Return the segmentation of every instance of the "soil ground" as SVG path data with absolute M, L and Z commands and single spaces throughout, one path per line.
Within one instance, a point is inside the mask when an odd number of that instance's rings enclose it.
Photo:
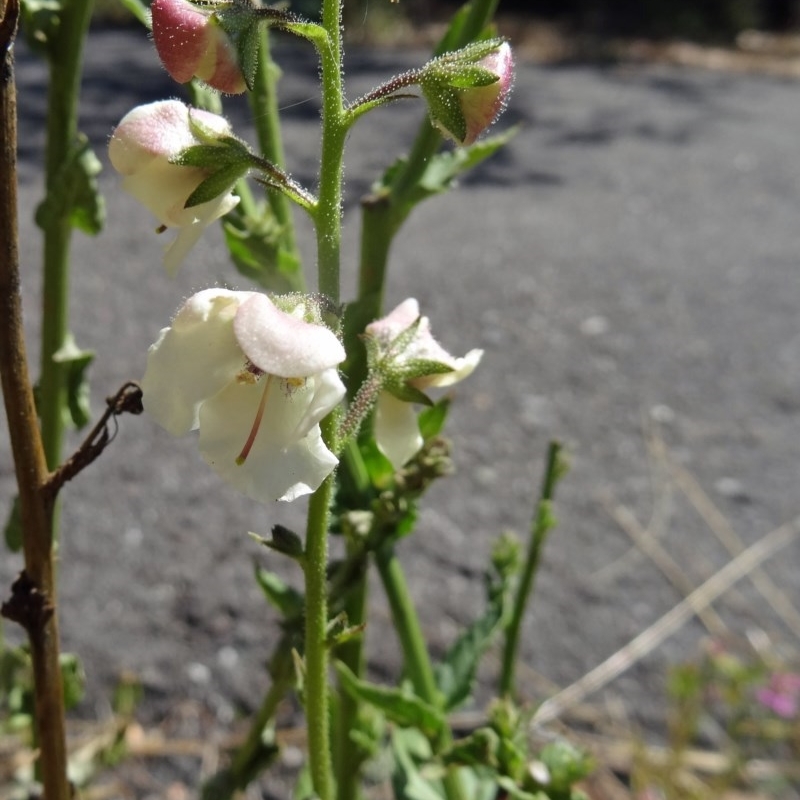
M 524 61 L 503 126 L 522 126 L 512 143 L 447 197 L 430 201 L 413 216 L 393 253 L 387 304 L 416 295 L 444 345 L 457 352 L 484 347 L 484 364 L 455 394 L 451 429 L 458 472 L 434 489 L 402 554 L 434 653 L 440 653 L 482 606 L 481 576 L 492 542 L 503 529 L 526 532 L 548 440 L 564 440 L 573 466 L 558 495 L 559 526 L 548 544 L 523 642 L 523 686 L 533 701 L 576 680 L 672 608 L 683 596 L 630 536 L 646 530 L 670 553 L 688 583 L 697 587 L 732 558 L 718 536 L 728 524 L 749 547 L 800 513 L 800 269 L 800 157 L 800 85 L 787 77 L 666 64 L 546 65 Z M 259 506 L 235 496 L 201 462 L 192 439 L 173 441 L 146 418 L 125 420 L 112 449 L 63 494 L 60 610 L 65 648 L 82 656 L 89 692 L 79 716 L 107 718 L 111 691 L 123 670 L 137 674 L 145 689 L 138 719 L 173 734 L 216 741 L 256 705 L 267 681 L 263 666 L 278 629 L 252 577 L 253 560 L 284 571 L 284 563 L 255 546 L 246 531 L 266 534 L 274 523 L 300 526 L 302 506 Z M 145 352 L 185 295 L 232 277 L 219 237 L 210 234 L 173 283 L 162 273 L 152 217 L 124 193 L 108 167 L 99 179 L 108 205 L 108 227 L 96 241 L 74 237 L 72 324 L 78 344 L 98 351 L 91 382 L 95 409 L 125 381 L 142 375 Z M 142 33 L 102 30 L 90 36 L 80 122 L 106 166 L 105 143 L 114 125 L 133 105 L 176 94 Z M 24 293 L 35 364 L 40 240 L 31 218 L 41 195 L 45 69 L 20 46 L 18 56 Z M 371 114 L 353 133 L 348 146 L 345 297 L 352 295 L 360 197 L 390 160 L 405 148 L 424 113 L 420 105 L 399 104 Z M 648 732 L 662 730 L 667 668 L 694 656 L 709 630 L 694 618 L 592 698 Z M 315 61 L 305 49 L 279 48 L 289 169 L 303 183 L 314 179 L 318 112 Z M 793 657 L 800 632 L 791 611 L 778 612 L 744 579 L 714 604 L 730 636 L 761 642 Z M 426 58 L 422 50 L 354 50 L 346 63 L 351 97 Z M 214 765 L 191 756 L 160 773 L 142 765 L 138 795 L 166 796 Z M 798 602 L 800 551 L 793 542 L 763 567 L 784 603 Z M 388 636 L 370 638 L 370 665 L 376 680 L 397 678 L 397 648 Z M 0 510 L 5 514 L 15 490 L 5 430 L 0 435 Z M 372 631 L 388 626 L 386 603 L 375 586 Z M 20 557 L 2 554 L 0 579 L 7 587 L 20 566 Z M 246 112 L 240 105 L 230 112 L 238 133 L 253 140 Z

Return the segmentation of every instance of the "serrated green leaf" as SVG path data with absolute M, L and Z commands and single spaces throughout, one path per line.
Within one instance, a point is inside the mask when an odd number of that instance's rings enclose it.
M 500 580 L 487 581 L 488 592 L 487 607 L 483 615 L 466 628 L 447 653 L 444 659 L 435 669 L 437 685 L 445 699 L 445 711 L 451 711 L 469 698 L 475 681 L 480 659 L 502 628 L 510 612 L 510 599 L 512 574 L 498 576 Z
M 267 600 L 287 619 L 294 619 L 299 617 L 304 613 L 305 599 L 302 594 L 287 584 L 274 573 L 255 564 L 255 577 Z
M 422 409 L 418 417 L 418 422 L 420 433 L 425 441 L 426 440 L 438 435 L 442 432 L 449 412 L 451 402 L 450 398 L 444 397 L 430 406 Z
M 90 235 L 96 235 L 102 228 L 105 218 L 105 207 L 103 198 L 100 194 L 96 178 L 102 168 L 100 162 L 91 149 L 85 135 L 79 134 L 56 173 L 45 198 L 36 210 L 35 219 L 37 225 L 44 230 L 48 229 L 66 219 L 75 227 Z
M 6 546 L 10 552 L 15 553 L 21 551 L 23 543 L 21 519 L 19 501 L 18 494 L 13 500 L 4 529 L 4 537 Z
M 66 366 L 66 374 L 65 379 L 67 395 L 67 407 L 63 409 L 67 422 L 73 425 L 76 429 L 81 429 L 91 420 L 90 393 L 86 372 L 95 355 L 93 351 L 81 350 L 77 345 L 72 335 L 68 334 L 62 346 L 53 356 L 53 361 Z
M 417 728 L 431 738 L 438 736 L 446 724 L 444 716 L 433 706 L 414 695 L 400 689 L 382 686 L 361 680 L 342 663 L 338 662 L 335 666 L 344 690 L 355 699 L 373 706 L 383 713 L 387 719 L 401 726 Z

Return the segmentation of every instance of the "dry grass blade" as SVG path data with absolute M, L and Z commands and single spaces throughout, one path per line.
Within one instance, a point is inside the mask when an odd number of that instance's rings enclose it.
M 702 518 L 731 556 L 736 556 L 744 550 L 745 544 L 734 530 L 727 519 L 711 500 L 691 473 L 678 464 L 669 452 L 663 440 L 657 436 L 652 436 L 649 443 L 652 451 L 667 467 L 673 479 Z M 750 575 L 751 582 L 789 629 L 800 639 L 800 613 L 792 604 L 785 593 L 778 588 L 766 573 L 759 569 L 754 569 Z
M 678 565 L 650 532 L 643 528 L 633 513 L 626 506 L 614 502 L 609 498 L 604 498 L 602 502 L 606 510 L 624 532 L 628 535 L 641 551 L 645 553 L 684 597 L 690 597 L 695 588 L 686 576 L 686 572 Z M 730 630 L 712 607 L 700 605 L 693 610 L 713 636 L 724 636 Z
M 740 554 L 657 621 L 581 678 L 546 701 L 540 706 L 533 718 L 534 723 L 543 724 L 555 719 L 566 709 L 580 702 L 590 694 L 604 686 L 624 672 L 645 655 L 657 647 L 696 613 L 696 609 L 707 606 L 739 580 L 749 573 L 761 563 L 795 539 L 800 532 L 800 515 L 793 520 L 772 531 Z

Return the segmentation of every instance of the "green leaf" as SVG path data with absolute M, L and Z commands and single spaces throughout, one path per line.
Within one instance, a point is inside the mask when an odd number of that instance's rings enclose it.
M 428 737 L 433 738 L 439 735 L 446 725 L 445 717 L 433 706 L 404 690 L 391 687 L 385 687 L 361 680 L 342 663 L 338 661 L 336 668 L 342 685 L 346 692 L 355 699 L 373 706 L 382 712 L 387 719 L 401 726 L 418 728 Z
M 546 788 L 550 792 L 567 794 L 575 783 L 587 777 L 593 769 L 593 763 L 591 757 L 585 752 L 577 748 L 566 740 L 560 739 L 545 746 L 539 754 L 539 760 L 543 762 L 549 772 L 550 778 Z
M 63 162 L 58 169 L 45 198 L 36 210 L 35 219 L 37 225 L 44 231 L 66 219 L 75 227 L 89 235 L 96 235 L 102 229 L 105 218 L 105 205 L 99 190 L 96 178 L 102 168 L 100 162 L 91 149 L 85 135 L 78 134 Z
M 14 497 L 4 529 L 4 536 L 6 545 L 10 552 L 15 553 L 21 551 L 23 542 L 19 500 L 18 495 Z
M 441 756 L 443 762 L 448 765 L 454 765 L 478 767 L 496 766 L 496 756 L 499 745 L 499 736 L 490 728 L 479 728 L 465 738 L 453 742 Z
M 414 729 L 394 730 L 391 737 L 391 744 L 395 765 L 392 776 L 393 797 L 397 800 L 442 800 L 445 796 L 439 784 L 435 785 L 423 777 L 418 766 L 419 762 L 429 761 L 432 756 L 428 742 Z
M 440 434 L 444 427 L 449 411 L 451 402 L 449 398 L 445 397 L 430 406 L 422 409 L 418 417 L 418 421 L 419 429 L 423 439 L 427 440 Z
M 445 698 L 445 710 L 450 711 L 468 699 L 475 681 L 480 658 L 491 644 L 495 636 L 502 629 L 511 610 L 512 572 L 487 580 L 488 601 L 486 610 L 482 616 L 467 627 L 447 653 L 443 661 L 436 668 L 437 685 Z
M 257 25 L 250 25 L 243 30 L 236 40 L 236 46 L 239 64 L 246 84 L 249 90 L 253 90 L 256 72 L 258 64 L 259 44 L 259 30 Z
M 64 699 L 66 710 L 70 710 L 79 704 L 84 697 L 86 684 L 86 676 L 81 662 L 77 655 L 69 653 L 61 653 L 59 662 L 63 685 Z
M 66 366 L 67 407 L 64 411 L 68 422 L 78 429 L 84 427 L 91 419 L 90 396 L 89 385 L 86 375 L 86 371 L 94 358 L 94 351 L 81 350 L 77 345 L 72 335 L 68 334 L 62 346 L 53 356 L 53 361 Z
M 49 57 L 51 53 L 51 49 L 60 29 L 62 9 L 63 5 L 59 0 L 22 0 L 20 7 L 21 18 L 20 22 L 23 33 L 30 47 L 39 54 Z
M 503 777 L 498 778 L 498 785 L 506 791 L 510 800 L 551 800 L 545 793 L 536 791 L 535 795 L 520 789 L 514 781 L 504 775 Z
M 262 203 L 254 215 L 245 214 L 237 205 L 223 220 L 223 230 L 227 247 L 234 264 L 241 274 L 256 282 L 269 292 L 283 294 L 302 290 L 304 286 L 300 260 L 293 254 L 282 247 L 282 229 L 266 205 Z
M 305 599 L 302 594 L 287 584 L 274 573 L 260 567 L 256 563 L 255 568 L 255 577 L 267 600 L 287 619 L 294 619 L 299 617 L 304 613 L 305 605 Z

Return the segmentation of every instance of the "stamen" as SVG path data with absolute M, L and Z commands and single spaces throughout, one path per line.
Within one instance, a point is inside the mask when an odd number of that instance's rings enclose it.
M 242 450 L 235 460 L 235 463 L 239 466 L 243 465 L 251 450 L 260 426 L 265 410 L 268 393 L 273 375 L 268 375 L 265 384 L 263 392 L 251 430 Z

